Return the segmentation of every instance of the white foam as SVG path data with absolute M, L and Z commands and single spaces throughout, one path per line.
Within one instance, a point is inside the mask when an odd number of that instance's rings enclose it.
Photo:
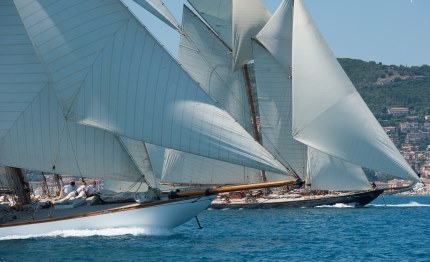
M 153 228 L 148 228 L 131 227 L 127 228 L 111 228 L 91 230 L 58 230 L 54 231 L 44 234 L 22 235 L 15 235 L 0 237 L 0 240 L 25 239 L 33 238 L 50 237 L 81 237 L 104 236 L 109 236 L 132 235 L 137 236 L 137 235 L 160 236 L 169 236 L 173 234 L 173 231 L 169 229 Z
M 411 201 L 411 202 L 403 204 L 372 204 L 368 206 L 382 207 L 386 207 L 384 206 L 391 207 L 430 207 L 430 204 L 423 204 L 413 201 Z
M 347 204 L 341 203 L 337 203 L 333 205 L 327 205 L 315 206 L 318 208 L 354 208 L 357 206 L 354 204 Z

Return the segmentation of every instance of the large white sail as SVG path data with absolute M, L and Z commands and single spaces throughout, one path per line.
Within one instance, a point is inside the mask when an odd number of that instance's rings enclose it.
M 128 156 L 115 136 L 108 132 L 84 126 L 65 120 L 42 64 L 40 63 L 16 9 L 12 1 L 3 1 L 0 16 L 0 36 L 2 40 L 0 44 L 0 164 L 5 165 L 78 176 L 85 176 L 114 179 L 121 175 L 125 181 L 142 180 L 142 175 Z
M 247 94 L 242 71 L 231 71 L 232 58 L 231 51 L 213 31 L 208 28 L 206 24 L 195 15 L 188 7 L 184 6 L 183 13 L 182 27 L 184 32 L 180 39 L 179 56 L 179 61 L 207 93 L 222 105 L 230 115 L 238 121 L 248 132 L 252 132 L 251 120 Z
M 152 187 L 157 187 L 157 182 L 151 163 L 146 145 L 143 141 L 141 141 L 121 136 L 120 135 L 119 139 L 125 150 L 133 161 L 140 172 L 145 175 L 145 179 L 148 184 Z
M 108 1 L 90 1 L 78 4 L 68 1 L 57 1 L 53 3 L 18 0 L 15 3 L 38 56 L 56 93 L 64 115 L 68 120 L 109 131 L 119 135 L 224 161 L 277 172 L 286 172 L 285 168 L 279 163 L 263 148 L 229 115 L 216 104 L 162 47 L 126 8 L 121 2 L 112 0 Z
M 163 167 L 163 173 L 162 182 L 176 184 L 214 184 L 218 185 L 233 184 L 244 184 L 261 182 L 261 177 L 260 170 L 257 170 L 241 166 L 215 160 L 202 157 L 181 152 L 174 150 L 167 150 Z M 267 178 L 271 181 L 291 179 L 290 177 L 278 174 L 274 174 Z
M 64 175 L 94 177 L 105 179 L 116 179 L 120 178 L 125 181 L 139 181 L 144 182 L 143 176 L 115 136 L 109 132 L 91 127 L 79 125 L 73 122 L 67 121 L 63 116 L 54 93 L 46 86 L 41 91 L 28 105 L 7 131 L 0 139 L 0 164 L 3 165 L 56 173 Z M 20 78 L 16 79 L 15 83 L 26 78 L 29 74 L 21 74 Z M 19 91 L 8 89 L 11 94 L 20 95 Z M 10 100 L 10 104 L 18 100 Z
M 232 47 L 232 4 L 233 0 L 212 0 L 208 1 L 196 0 L 187 0 L 191 5 L 207 23 L 220 37 L 231 49 Z
M 292 85 L 291 80 L 281 66 L 267 50 L 257 42 L 253 41 L 254 64 L 258 96 L 258 101 L 261 125 L 262 141 L 264 147 L 286 165 L 290 165 L 293 169 L 302 179 L 306 179 L 306 172 L 307 150 L 305 145 L 293 139 L 292 132 Z M 284 46 L 284 49 L 291 50 L 288 46 Z
M 293 0 L 284 0 L 280 5 L 276 11 L 271 18 L 259 33 L 256 37 L 261 44 L 271 53 L 276 60 L 283 68 L 288 76 L 291 76 L 292 50 L 292 39 L 293 17 Z
M 241 67 L 253 58 L 252 49 L 251 38 L 255 37 L 268 21 L 271 16 L 270 12 L 265 7 L 259 0 L 233 0 L 232 13 L 232 37 L 233 43 L 232 48 L 234 63 L 234 70 Z
M 341 191 L 368 190 L 372 188 L 362 168 L 359 166 L 346 162 L 318 151 L 308 146 L 308 163 L 306 183 L 312 190 L 337 190 Z
M 247 96 L 242 71 L 231 71 L 232 58 L 230 49 L 212 30 L 186 7 L 184 6 L 182 26 L 184 33 L 181 37 L 179 53 L 179 60 L 187 70 L 213 98 L 219 102 L 248 132 L 252 132 L 251 121 Z M 262 181 L 259 170 L 244 167 L 174 150 L 167 150 L 163 167 L 162 182 L 178 184 L 182 183 L 189 184 L 239 184 Z
M 294 6 L 293 39 L 293 64 L 292 68 L 293 76 L 293 130 L 294 138 L 322 152 L 361 166 L 377 170 L 402 178 L 418 181 L 418 177 L 401 155 L 372 114 L 339 64 L 315 26 L 304 7 L 302 1 L 296 0 Z
M 149 12 L 161 20 L 172 28 L 180 32 L 180 28 L 179 24 L 161 0 L 132 0 L 144 8 Z

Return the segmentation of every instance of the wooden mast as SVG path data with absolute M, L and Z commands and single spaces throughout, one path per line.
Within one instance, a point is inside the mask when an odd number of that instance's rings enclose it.
M 248 70 L 248 66 L 249 65 L 245 64 L 243 66 L 243 70 L 245 78 L 245 81 L 248 99 L 250 110 L 252 120 L 252 124 L 254 136 L 257 142 L 261 144 L 260 135 L 258 130 L 256 112 L 255 113 L 254 101 L 251 88 L 251 83 Z M 261 170 L 261 174 L 262 180 L 263 182 L 267 182 L 267 178 L 264 170 Z
M 280 187 L 290 185 L 294 185 L 296 181 L 277 181 L 273 182 L 268 182 L 251 184 L 241 185 L 227 186 L 219 187 L 215 187 L 192 191 L 177 192 L 176 195 L 180 197 L 202 196 L 207 195 L 212 195 L 220 193 L 230 192 L 243 190 L 247 190 L 263 188 L 276 187 Z

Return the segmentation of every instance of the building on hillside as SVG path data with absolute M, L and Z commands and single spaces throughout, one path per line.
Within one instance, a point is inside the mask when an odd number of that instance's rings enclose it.
M 406 137 L 405 142 L 410 143 L 417 143 L 426 139 L 429 139 L 430 137 L 430 132 L 419 132 L 415 133 L 408 133 Z
M 406 133 L 417 132 L 419 127 L 419 124 L 416 122 L 403 122 L 401 123 L 400 124 L 400 130 L 402 133 Z
M 409 114 L 409 110 L 408 108 L 394 107 L 393 108 L 389 108 L 388 110 L 388 114 L 395 115 L 405 115 Z
M 383 127 L 384 131 L 386 132 L 388 136 L 394 144 L 398 145 L 399 143 L 399 138 L 397 130 L 397 128 L 393 126 L 389 126 L 387 127 Z
M 422 175 L 423 175 L 427 177 L 429 177 L 430 175 L 430 163 L 425 163 L 427 164 L 422 165 L 420 169 L 421 176 Z

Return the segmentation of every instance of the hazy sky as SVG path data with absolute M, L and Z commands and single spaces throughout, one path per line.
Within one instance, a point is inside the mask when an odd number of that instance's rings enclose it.
M 366 61 L 372 61 L 398 65 L 419 66 L 425 64 L 430 65 L 430 0 L 305 0 L 305 4 L 320 31 L 336 56 L 344 58 L 354 58 Z M 147 13 L 139 9 L 133 9 L 161 42 L 176 56 L 178 51 L 179 37 L 177 33 L 161 23 L 157 22 Z M 182 9 L 185 0 L 163 0 L 179 22 L 181 21 Z M 262 0 L 273 14 L 281 0 Z

